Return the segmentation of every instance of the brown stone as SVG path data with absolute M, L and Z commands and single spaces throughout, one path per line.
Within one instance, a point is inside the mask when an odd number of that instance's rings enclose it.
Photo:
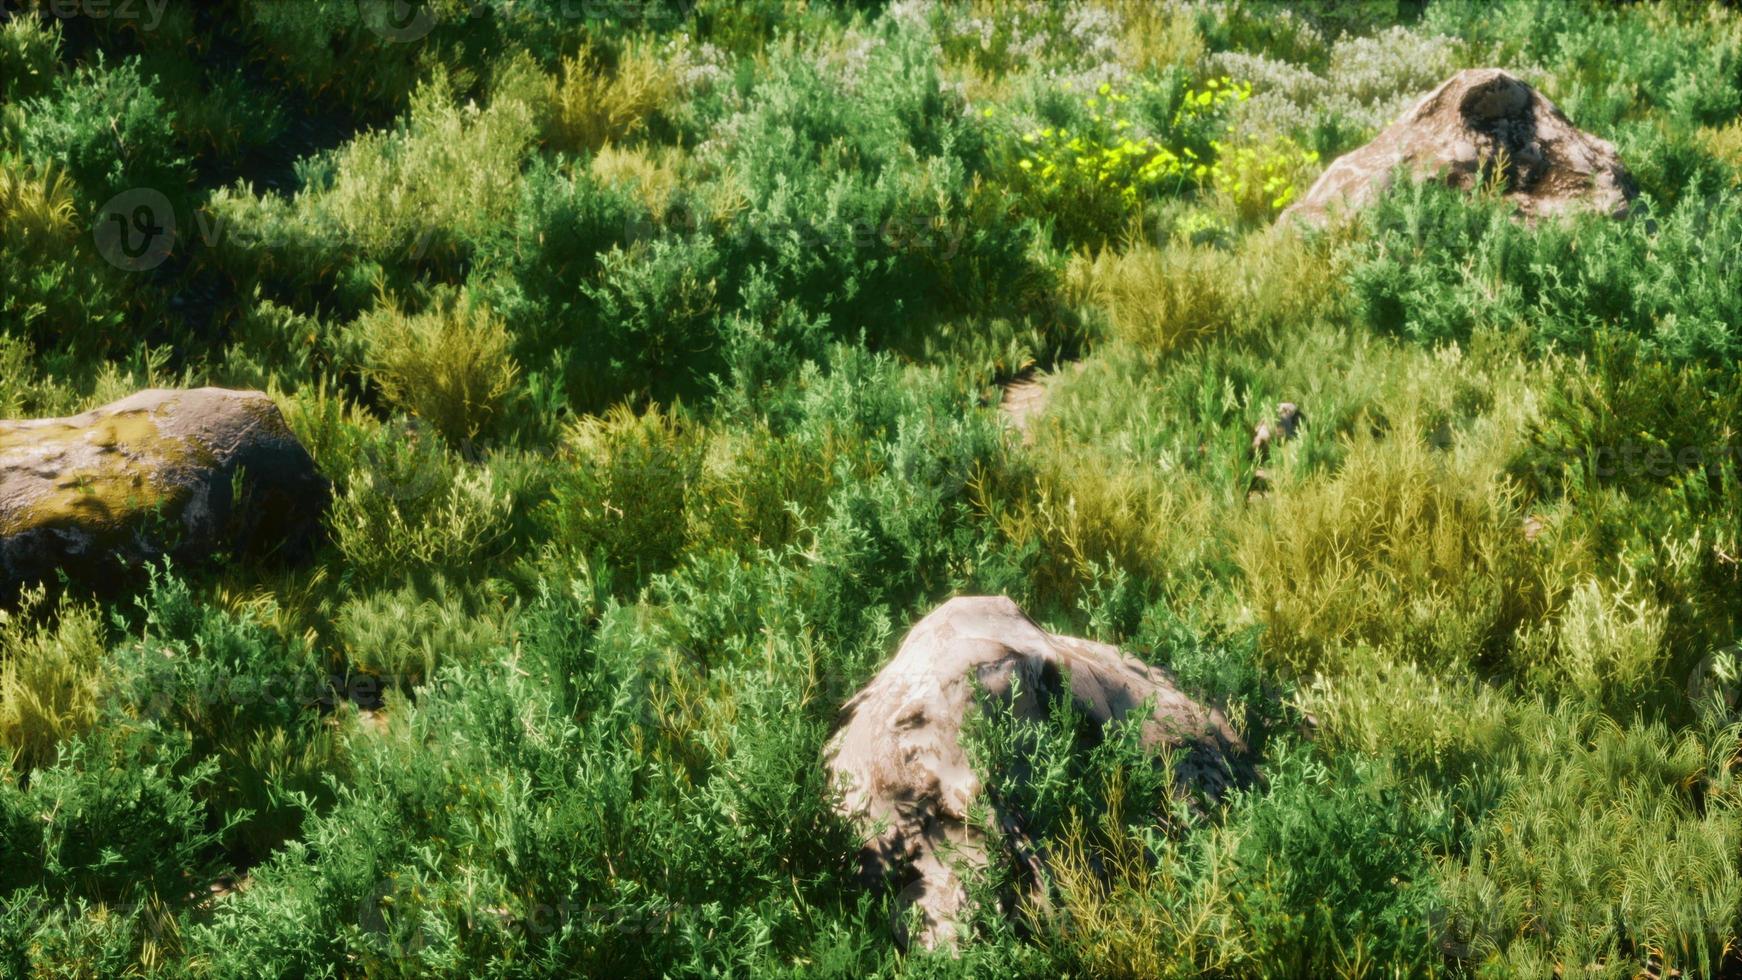
M 128 569 L 166 556 L 188 563 L 223 553 L 242 555 L 302 551 L 317 538 L 330 487 L 265 393 L 202 388 L 190 390 L 149 389 L 83 414 L 57 419 L 0 421 L 0 597 L 33 582 L 54 580 L 59 572 L 100 585 L 112 583 Z
M 1441 179 L 1464 190 L 1479 186 L 1498 170 L 1504 175 L 1504 196 L 1516 204 L 1521 217 L 1535 218 L 1584 208 L 1623 217 L 1637 189 L 1610 142 L 1577 129 L 1549 100 L 1525 82 L 1499 68 L 1463 70 L 1437 88 L 1370 143 L 1334 161 L 1300 200 L 1282 215 L 1322 224 L 1334 209 L 1359 208 L 1377 199 L 1401 167 L 1418 179 Z
M 844 707 L 841 722 L 825 753 L 832 781 L 843 793 L 841 808 L 871 834 L 860 854 L 867 876 L 877 881 L 903 876 L 902 903 L 919 907 L 923 922 L 919 940 L 926 945 L 953 943 L 969 898 L 958 868 L 983 866 L 991 846 L 1022 844 L 1021 814 L 998 813 L 995 827 L 973 820 L 969 812 L 983 790 L 961 742 L 961 729 L 981 692 L 1025 720 L 1044 720 L 1059 695 L 1067 692 L 1086 719 L 1101 726 L 1153 701 L 1153 710 L 1143 723 L 1143 742 L 1151 750 L 1182 749 L 1174 771 L 1176 786 L 1189 799 L 1210 803 L 1250 776 L 1243 743 L 1220 712 L 1197 704 L 1180 691 L 1168 674 L 1106 644 L 1049 633 L 1037 626 L 1007 597 L 961 597 L 946 602 L 912 628 L 893 660 Z

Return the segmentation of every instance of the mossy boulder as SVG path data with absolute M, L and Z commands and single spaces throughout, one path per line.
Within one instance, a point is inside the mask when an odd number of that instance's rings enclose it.
M 55 579 L 59 572 L 98 586 L 113 584 L 144 563 L 166 557 L 190 564 L 222 554 L 250 557 L 303 553 L 318 536 L 331 489 L 272 401 L 262 392 L 204 388 L 188 390 L 149 389 L 83 414 L 59 419 L 0 421 L 0 596 L 13 595 L 22 585 Z

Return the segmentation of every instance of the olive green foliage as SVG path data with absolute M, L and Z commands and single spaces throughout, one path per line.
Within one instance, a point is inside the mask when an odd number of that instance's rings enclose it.
M 0 613 L 0 976 L 1720 976 L 1742 965 L 1742 798 L 1735 781 L 1742 581 L 1742 313 L 1733 286 L 1742 249 L 1742 16 L 1725 5 L 1463 0 L 861 3 L 779 0 L 604 4 L 247 2 L 165 6 L 155 23 L 21 8 L 0 25 L 0 417 L 69 415 L 151 384 L 264 388 L 335 487 L 324 534 L 305 563 L 163 567 L 120 599 L 80 581 L 34 583 Z M 1127 724 L 1093 727 L 1065 701 L 1040 725 L 985 704 L 967 723 L 983 818 L 1025 830 L 968 879 L 976 902 L 958 949 L 904 947 L 900 891 L 858 878 L 861 828 L 834 811 L 820 759 L 841 707 L 888 659 L 910 625 L 948 596 L 1005 593 L 1049 628 L 1121 645 L 1228 715 L 1259 777 L 1218 803 L 1197 797 Z M 1501 195 L 1405 182 L 1353 218 L 1316 232 L 1270 226 L 1319 173 L 1457 68 L 1495 64 L 1525 76 L 1581 127 L 1613 141 L 1644 192 L 1630 214 L 1517 221 Z M 178 233 L 162 263 L 130 272 L 106 259 L 96 228 L 112 195 L 141 187 L 166 195 Z M 1026 373 L 1045 386 L 1044 408 L 1011 432 L 998 385 Z M 1255 453 L 1252 434 L 1286 400 L 1302 407 L 1300 431 Z
M 362 317 L 355 327 L 367 374 L 381 389 L 386 400 L 425 421 L 453 444 L 472 439 L 495 425 L 506 410 L 519 369 L 510 352 L 510 337 L 502 322 L 487 306 L 450 293 L 433 296 L 423 311 L 407 314 L 392 297 L 383 297 L 381 306 Z

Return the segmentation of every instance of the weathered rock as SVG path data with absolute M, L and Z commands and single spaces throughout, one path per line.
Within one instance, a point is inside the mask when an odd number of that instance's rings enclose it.
M 1255 430 L 1251 446 L 1252 456 L 1256 464 L 1252 481 L 1248 488 L 1248 501 L 1266 495 L 1269 489 L 1269 475 L 1264 466 L 1268 461 L 1273 444 L 1280 444 L 1293 438 L 1299 426 L 1306 418 L 1293 402 L 1283 402 L 1278 405 L 1276 419 L 1259 423 Z
M 0 422 L 0 595 L 12 595 L 21 585 L 54 578 L 59 570 L 101 586 L 115 580 L 128 567 L 165 556 L 189 563 L 223 552 L 245 555 L 304 551 L 317 534 L 330 489 L 268 395 L 202 387 L 194 390 L 147 390 L 83 414 L 60 419 Z
M 1276 418 L 1272 421 L 1261 422 L 1255 429 L 1252 445 L 1253 458 L 1261 464 L 1268 459 L 1271 445 L 1275 443 L 1279 444 L 1293 438 L 1299 425 L 1305 418 L 1293 402 L 1283 402 L 1278 405 Z
M 1300 200 L 1285 211 L 1281 219 L 1298 218 L 1321 223 L 1334 207 L 1358 208 L 1377 198 L 1399 167 L 1406 167 L 1417 179 L 1438 178 L 1465 190 L 1481 184 L 1497 166 L 1504 166 L 1505 195 L 1527 219 L 1586 208 L 1622 217 L 1637 189 L 1610 142 L 1576 129 L 1552 103 L 1528 84 L 1499 68 L 1463 70 L 1437 88 L 1369 144 L 1335 160 Z
M 925 922 L 919 940 L 928 945 L 952 942 L 969 897 L 954 864 L 983 865 L 997 835 L 1021 837 L 1020 814 L 998 813 L 999 830 L 969 820 L 969 809 L 983 790 L 961 743 L 962 724 L 976 704 L 976 682 L 986 695 L 1012 706 L 1019 719 L 1042 720 L 1068 681 L 1070 696 L 1087 720 L 1105 725 L 1154 699 L 1154 710 L 1142 729 L 1147 748 L 1184 750 L 1174 772 L 1178 787 L 1196 798 L 1212 802 L 1249 776 L 1243 744 L 1220 713 L 1195 703 L 1178 690 L 1167 673 L 1121 653 L 1113 646 L 1044 632 L 1007 597 L 961 597 L 946 602 L 912 628 L 893 660 L 844 707 L 838 730 L 827 748 L 825 763 L 843 796 L 842 809 L 873 834 L 860 854 L 867 877 L 882 882 L 894 873 L 905 879 L 901 899 L 919 907 Z

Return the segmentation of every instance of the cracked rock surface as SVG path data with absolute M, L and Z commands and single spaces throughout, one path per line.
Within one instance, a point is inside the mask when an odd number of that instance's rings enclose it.
M 1292 217 L 1320 224 L 1337 208 L 1357 209 L 1378 198 L 1401 166 L 1418 179 L 1441 179 L 1458 188 L 1472 189 L 1499 172 L 1505 180 L 1504 196 L 1517 205 L 1520 216 L 1530 219 L 1586 208 L 1619 217 L 1626 214 L 1637 190 L 1611 143 L 1577 128 L 1546 97 L 1522 80 L 1498 67 L 1462 70 L 1423 98 L 1415 107 L 1368 144 L 1335 160 L 1300 200 L 1283 212 L 1282 221 Z

